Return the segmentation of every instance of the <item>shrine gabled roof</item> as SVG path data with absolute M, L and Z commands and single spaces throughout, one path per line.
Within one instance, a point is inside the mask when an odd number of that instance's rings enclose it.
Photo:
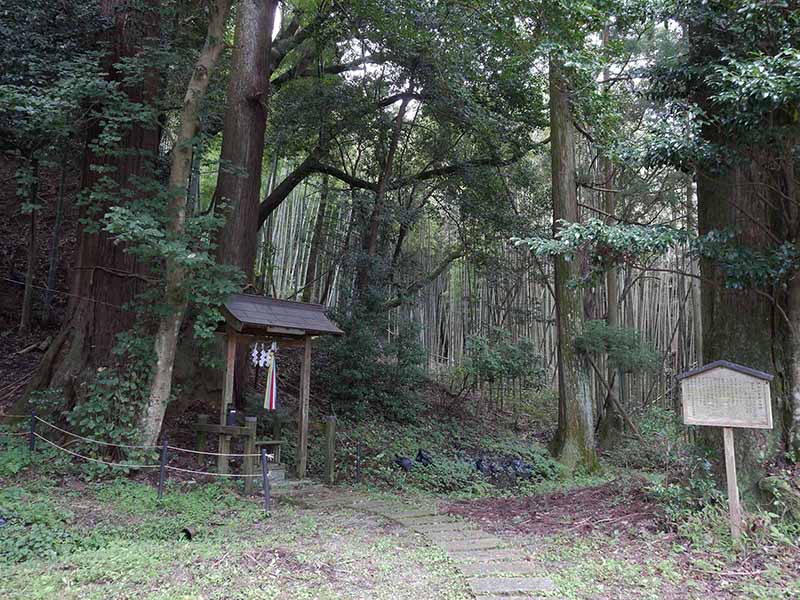
M 234 294 L 223 304 L 223 313 L 227 322 L 232 328 L 241 333 L 254 333 L 277 334 L 291 336 L 322 335 L 340 335 L 344 332 L 329 320 L 322 305 L 284 300 L 251 294 Z
M 712 370 L 716 368 L 725 368 L 769 382 L 773 381 L 774 375 L 748 367 L 724 360 L 717 360 L 698 368 L 677 375 L 676 379 L 680 380 L 692 377 Z

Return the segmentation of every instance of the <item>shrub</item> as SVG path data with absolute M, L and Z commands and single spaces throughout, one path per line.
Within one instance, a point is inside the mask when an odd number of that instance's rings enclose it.
M 473 464 L 462 461 L 441 459 L 427 466 L 419 465 L 408 473 L 407 480 L 411 485 L 429 492 L 449 494 L 456 493 L 470 496 L 481 495 L 487 492 L 491 486 L 480 475 L 475 469 Z
M 575 339 L 575 344 L 579 351 L 591 354 L 606 354 L 610 365 L 617 369 L 627 372 L 653 371 L 659 369 L 661 362 L 660 355 L 653 348 L 649 347 L 642 341 L 640 333 L 635 329 L 609 327 L 606 321 L 600 320 L 590 320 L 585 323 L 582 334 Z
M 366 416 L 370 407 L 379 407 L 387 417 L 399 421 L 413 420 L 419 412 L 419 400 L 417 391 L 423 380 L 424 353 L 417 340 L 416 329 L 409 323 L 401 324 L 398 335 L 389 342 L 375 333 L 386 330 L 385 315 L 356 306 L 350 315 L 338 314 L 335 318 L 346 334 L 338 338 L 328 338 L 321 349 L 328 367 L 320 372 L 320 377 L 328 390 L 334 406 L 339 413 L 350 413 L 361 418 Z
M 466 342 L 466 356 L 461 371 L 463 375 L 463 389 L 474 389 L 484 382 L 493 382 L 505 379 L 515 379 L 524 378 L 526 389 L 539 390 L 544 386 L 546 374 L 544 362 L 532 341 L 526 338 L 522 338 L 516 342 L 512 342 L 510 333 L 502 329 L 495 328 L 488 337 L 480 336 L 471 336 Z

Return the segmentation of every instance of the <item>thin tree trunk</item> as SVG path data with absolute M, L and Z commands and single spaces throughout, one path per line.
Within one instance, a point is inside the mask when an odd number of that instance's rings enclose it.
M 604 410 L 599 429 L 599 437 L 601 445 L 605 448 L 613 446 L 619 439 L 623 426 L 622 416 L 617 408 L 620 404 L 618 393 L 617 378 L 613 365 L 608 364 L 607 369 L 607 380 L 609 384 L 606 394 Z M 606 321 L 609 328 L 616 329 L 620 327 L 619 290 L 618 267 L 612 266 L 605 272 L 605 278 L 607 302 L 607 312 Z M 609 159 L 603 156 L 600 160 L 600 166 L 606 188 L 612 189 L 612 167 Z M 603 192 L 604 210 L 609 215 L 615 215 L 616 203 L 615 194 L 611 191 Z
M 790 321 L 789 325 L 791 338 L 789 346 L 791 351 L 789 380 L 790 384 L 788 413 L 789 418 L 788 431 L 788 447 L 794 451 L 796 457 L 800 457 L 800 273 L 796 273 L 788 287 L 787 294 L 788 298 L 787 305 Z
M 63 219 L 63 210 L 66 180 L 66 169 L 68 160 L 66 146 L 60 163 L 60 175 L 57 202 L 56 205 L 56 217 L 52 233 L 50 251 L 48 262 L 48 273 L 46 289 L 44 296 L 45 322 L 50 323 L 52 316 L 52 307 L 53 291 L 55 287 L 58 268 L 59 249 Z
M 19 334 L 24 335 L 30 331 L 33 294 L 33 280 L 35 268 L 36 248 L 36 214 L 38 199 L 39 171 L 38 159 L 31 160 L 32 178 L 29 191 L 30 217 L 29 242 L 27 261 L 25 284 L 19 328 Z
M 302 297 L 302 302 L 311 302 L 314 297 L 313 292 L 316 287 L 316 281 L 317 265 L 321 248 L 325 242 L 325 222 L 327 209 L 329 188 L 328 181 L 328 175 L 323 175 L 320 199 L 310 249 L 304 283 L 304 287 Z
M 583 326 L 583 309 L 582 294 L 579 287 L 570 286 L 570 281 L 580 277 L 580 259 L 568 261 L 563 255 L 554 258 L 558 365 L 559 421 L 553 444 L 554 454 L 570 471 L 581 465 L 592 470 L 596 465 L 594 434 L 593 405 L 588 386 L 588 375 L 585 360 L 577 353 L 574 343 Z M 559 229 L 561 221 L 578 222 L 578 210 L 576 190 L 573 119 L 570 103 L 568 81 L 563 68 L 554 58 L 550 60 L 550 99 L 551 165 L 554 229 Z
M 367 292 L 370 284 L 370 275 L 374 266 L 373 261 L 377 255 L 378 237 L 380 229 L 380 224 L 383 213 L 386 190 L 392 176 L 394 161 L 402 129 L 403 121 L 409 101 L 409 97 L 405 96 L 401 102 L 393 128 L 389 146 L 379 181 L 372 212 L 369 218 L 362 245 L 363 256 L 361 257 L 356 280 L 356 289 L 358 296 L 363 298 Z
M 602 447 L 607 448 L 611 447 L 619 441 L 623 426 L 623 419 L 618 408 L 619 404 L 617 379 L 613 365 L 607 364 L 607 375 L 608 387 L 605 393 L 605 399 L 598 429 L 600 443 Z M 605 273 L 607 307 L 606 320 L 608 327 L 616 329 L 620 327 L 619 287 L 618 268 L 612 265 Z M 599 160 L 599 168 L 602 178 L 601 188 L 609 191 L 602 192 L 603 200 L 603 210 L 608 215 L 607 222 L 610 226 L 615 224 L 616 198 L 613 190 L 613 166 L 608 156 L 602 155 Z M 607 47 L 609 43 L 610 31 L 608 25 L 603 28 L 602 40 L 603 46 Z M 606 67 L 603 72 L 603 80 L 609 80 L 609 71 Z M 620 370 L 619 377 L 624 376 Z
M 197 59 L 193 73 L 188 84 L 181 112 L 179 130 L 172 157 L 169 183 L 170 203 L 168 210 L 169 220 L 169 236 L 179 240 L 185 232 L 188 184 L 191 175 L 192 155 L 192 145 L 200 130 L 199 109 L 207 91 L 210 76 L 224 46 L 225 25 L 230 10 L 231 0 L 217 0 L 209 8 L 209 21 L 205 43 Z M 142 440 L 144 445 L 152 445 L 157 440 L 171 393 L 173 368 L 179 333 L 187 305 L 186 291 L 184 287 L 186 275 L 180 261 L 171 255 L 165 261 L 165 299 L 170 311 L 161 317 L 154 345 L 157 361 L 149 392 L 148 403 L 142 415 Z

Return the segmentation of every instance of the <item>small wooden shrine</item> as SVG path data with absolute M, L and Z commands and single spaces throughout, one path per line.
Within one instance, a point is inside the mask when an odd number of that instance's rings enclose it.
M 342 331 L 327 318 L 322 305 L 283 300 L 248 294 L 234 294 L 223 304 L 222 311 L 225 321 L 223 330 L 227 340 L 227 355 L 223 394 L 220 408 L 219 443 L 219 453 L 229 453 L 231 435 L 226 434 L 227 429 L 233 429 L 226 426 L 227 408 L 233 401 L 235 363 L 238 343 L 250 345 L 257 342 L 277 342 L 279 348 L 300 347 L 304 349 L 299 386 L 299 407 L 296 474 L 301 480 L 306 475 L 309 420 L 309 403 L 311 364 L 311 340 L 320 335 L 342 335 Z M 220 456 L 219 473 L 227 473 L 227 460 Z

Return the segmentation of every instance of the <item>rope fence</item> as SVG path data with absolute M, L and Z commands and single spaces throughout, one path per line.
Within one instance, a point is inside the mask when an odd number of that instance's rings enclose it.
M 82 460 L 112 467 L 136 470 L 145 469 L 159 469 L 158 498 L 162 499 L 166 470 L 194 475 L 245 480 L 245 492 L 250 488 L 250 481 L 261 479 L 264 483 L 264 508 L 268 515 L 270 511 L 270 479 L 268 461 L 274 459 L 275 454 L 268 454 L 263 447 L 259 453 L 224 453 L 195 450 L 168 445 L 165 439 L 160 446 L 121 444 L 107 442 L 90 438 L 71 432 L 45 420 L 33 413 L 30 416 L 30 430 L 26 432 L 0 432 L 0 436 L 19 437 L 27 436 L 29 440 L 29 449 L 32 454 L 35 450 L 36 440 L 40 440 L 56 450 Z M 60 445 L 36 431 L 36 423 L 41 423 L 58 432 L 84 442 L 105 447 L 140 450 L 161 450 L 161 460 L 159 464 L 138 464 L 105 460 L 80 453 Z M 179 467 L 168 464 L 169 450 L 205 456 L 243 458 L 247 459 L 260 458 L 261 466 L 261 473 L 233 473 L 215 472 Z M 18 417 L 24 417 L 27 415 L 12 415 Z M 245 462 L 246 470 L 250 470 Z
M 112 462 L 86 456 L 63 447 L 55 443 L 41 435 L 35 432 L 32 435 L 45 442 L 51 446 L 59 450 L 71 455 L 85 460 L 103 464 L 108 466 L 125 468 L 138 469 L 159 468 L 160 464 L 150 465 L 143 465 Z
M 88 443 L 108 447 L 114 447 L 126 449 L 157 450 L 162 449 L 162 445 L 137 445 L 113 443 L 92 439 L 69 431 L 55 425 L 37 416 L 33 416 L 35 420 L 59 432 Z M 168 445 L 167 448 L 174 451 L 207 456 L 221 456 L 237 458 L 257 458 L 261 456 L 259 453 L 225 453 L 202 451 Z M 28 435 L 26 432 L 22 432 L 17 434 L 8 434 L 11 435 Z M 268 453 L 268 458 L 274 458 L 274 455 Z M 215 472 L 209 474 L 217 475 Z
M 225 473 L 214 473 L 183 468 L 165 465 L 165 469 L 180 472 L 201 475 L 207 475 L 220 477 L 239 478 L 247 479 L 248 478 L 259 479 L 263 476 L 260 474 L 246 475 L 248 474 Z
M 170 446 L 168 444 L 167 448 L 171 450 L 201 455 L 216 456 L 239 457 L 243 457 L 247 458 L 254 457 L 260 457 L 260 454 L 256 453 L 245 453 L 241 454 L 235 453 L 221 453 L 202 451 L 176 447 Z M 269 458 L 273 458 L 273 455 L 269 454 Z
M 161 446 L 149 445 L 131 445 L 110 443 L 81 436 L 72 432 L 70 432 L 44 420 L 37 416 L 33 417 L 38 421 L 64 434 L 91 444 L 100 445 L 108 447 L 116 447 L 128 449 L 159 449 Z

